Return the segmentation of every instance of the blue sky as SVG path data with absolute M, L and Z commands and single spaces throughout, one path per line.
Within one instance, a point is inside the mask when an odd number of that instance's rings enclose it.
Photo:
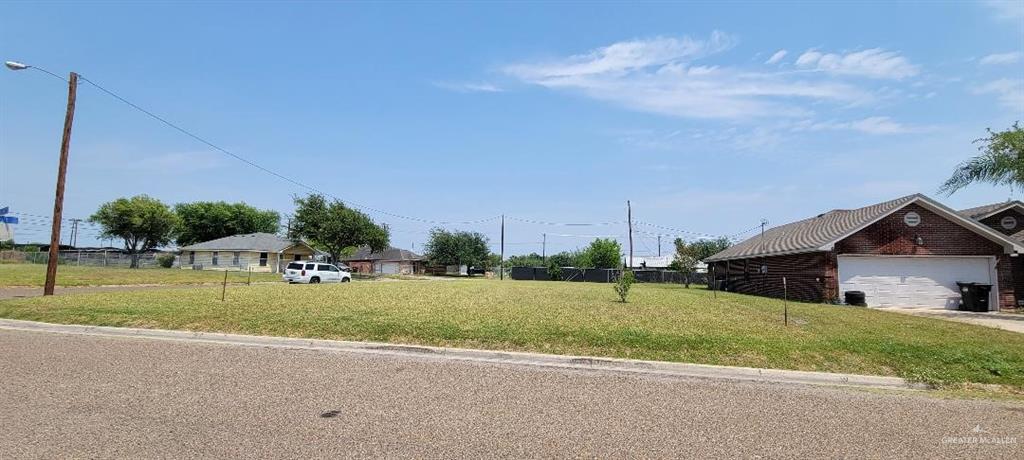
M 663 4 L 266 4 L 175 5 L 0 3 L 0 55 L 62 73 L 72 70 L 236 153 L 337 196 L 395 214 L 437 221 L 477 220 L 504 214 L 520 219 L 557 222 L 621 222 L 595 226 L 552 226 L 509 219 L 506 227 L 507 254 L 540 251 L 541 234 L 548 233 L 548 253 L 585 245 L 591 235 L 625 237 L 625 202 L 631 199 L 637 227 L 636 254 L 657 252 L 656 234 L 664 234 L 665 250 L 672 235 L 731 235 L 755 227 L 762 217 L 777 225 L 835 208 L 857 207 L 916 192 L 932 195 L 957 164 L 976 152 L 970 141 L 1024 117 L 1024 2 L 866 4 L 740 3 Z M 292 196 L 306 191 L 238 162 L 148 118 L 87 85 L 80 86 L 64 216 L 87 218 L 101 202 L 143 192 L 169 203 L 199 200 L 241 201 L 289 214 Z M 43 73 L 0 71 L 0 204 L 29 215 L 18 228 L 19 240 L 46 240 L 46 223 L 30 216 L 50 216 L 66 86 Z M 391 226 L 394 245 L 421 249 L 432 224 L 368 212 Z M 955 208 L 1008 199 L 1010 189 L 974 186 L 942 200 Z M 496 248 L 499 226 L 495 221 L 448 226 L 487 233 Z M 92 244 L 95 230 L 86 227 L 79 243 Z

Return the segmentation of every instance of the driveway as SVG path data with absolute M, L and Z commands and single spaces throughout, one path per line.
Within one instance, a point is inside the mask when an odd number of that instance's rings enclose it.
M 0 458 L 53 457 L 131 458 L 144 457 L 416 457 L 569 457 L 970 458 L 1018 458 L 1024 438 L 1024 406 L 1017 403 L 976 400 L 939 399 L 922 392 L 872 390 L 643 375 L 625 373 L 446 360 L 428 357 L 349 353 L 91 335 L 73 335 L 0 329 Z
M 942 319 L 973 324 L 1006 330 L 1020 333 L 1024 333 L 1024 314 L 993 312 L 975 312 L 941 309 L 888 307 L 880 310 L 898 313 Z

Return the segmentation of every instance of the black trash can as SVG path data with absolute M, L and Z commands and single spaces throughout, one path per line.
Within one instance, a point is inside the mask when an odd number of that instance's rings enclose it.
M 866 294 L 862 291 L 845 291 L 844 295 L 845 299 L 845 303 L 848 305 L 861 306 L 866 306 Z
M 976 283 L 973 287 L 975 299 L 975 308 L 971 311 L 980 312 L 986 312 L 990 310 L 990 302 L 989 302 L 992 285 L 986 284 Z
M 959 306 L 959 310 L 964 311 L 981 312 L 985 312 L 989 311 L 989 299 L 992 285 L 988 284 L 977 283 L 957 282 L 958 287 L 961 295 L 961 301 Z

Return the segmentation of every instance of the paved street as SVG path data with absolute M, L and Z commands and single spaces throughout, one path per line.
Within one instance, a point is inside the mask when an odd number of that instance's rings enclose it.
M 361 354 L 0 330 L 0 458 L 51 457 L 308 457 L 313 456 L 468 457 L 472 456 L 535 457 L 568 456 L 657 457 L 810 457 L 1019 458 L 1024 450 L 1024 406 L 1007 403 L 940 399 L 918 394 L 671 377 L 644 376 L 607 372 L 449 361 L 435 358 Z

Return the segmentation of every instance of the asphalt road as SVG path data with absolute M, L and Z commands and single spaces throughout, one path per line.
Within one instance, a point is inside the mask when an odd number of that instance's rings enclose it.
M 1024 406 L 997 402 L 940 399 L 911 392 L 891 393 L 841 388 L 645 376 L 607 372 L 449 361 L 444 359 L 280 349 L 0 330 L 0 458 L 53 457 L 481 457 L 673 457 L 1022 458 L 1024 454 Z

